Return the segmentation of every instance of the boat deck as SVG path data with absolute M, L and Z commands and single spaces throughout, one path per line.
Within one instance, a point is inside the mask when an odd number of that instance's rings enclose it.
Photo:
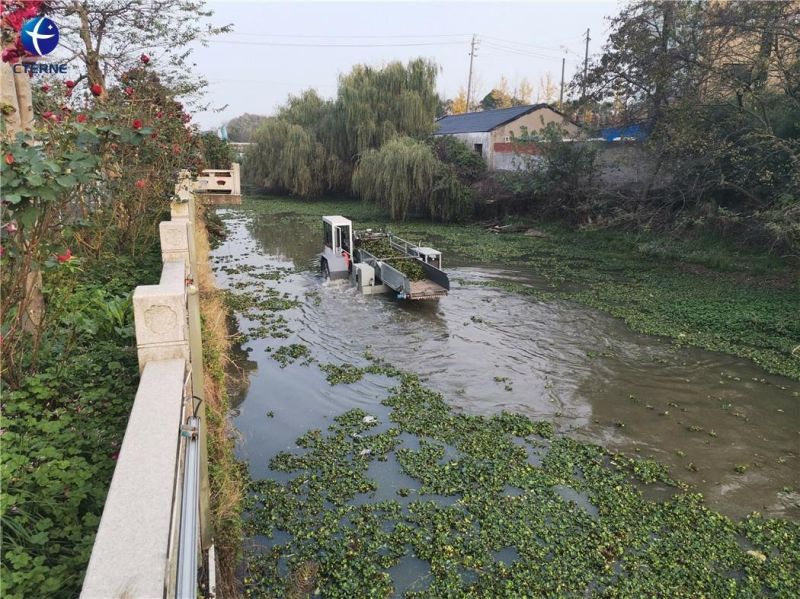
M 447 295 L 447 290 L 441 286 L 434 282 L 426 279 L 426 280 L 415 281 L 411 282 L 411 291 L 409 295 L 409 299 L 432 299 L 445 296 Z

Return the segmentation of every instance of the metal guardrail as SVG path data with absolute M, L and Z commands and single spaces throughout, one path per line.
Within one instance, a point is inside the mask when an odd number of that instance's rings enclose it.
M 199 440 L 200 419 L 194 416 L 189 418 L 187 424 L 181 427 L 180 434 L 186 443 L 181 510 L 176 593 L 177 599 L 195 599 L 197 590 L 197 577 L 198 569 L 197 562 L 199 537 L 200 446 Z

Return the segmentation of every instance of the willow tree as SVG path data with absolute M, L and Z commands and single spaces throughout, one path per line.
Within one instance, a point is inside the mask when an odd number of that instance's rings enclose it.
M 470 200 L 468 191 L 460 183 L 451 170 L 438 160 L 429 144 L 407 137 L 399 137 L 389 141 L 376 150 L 368 150 L 363 154 L 354 171 L 352 182 L 354 192 L 367 202 L 373 202 L 387 211 L 392 219 L 403 220 L 411 213 L 425 214 L 434 218 L 449 220 L 462 215 Z
M 310 197 L 331 191 L 350 192 L 352 170 L 358 157 L 366 151 L 378 148 L 399 135 L 423 140 L 433 132 L 435 115 L 439 100 L 435 90 L 437 68 L 434 63 L 418 58 L 405 65 L 397 61 L 378 69 L 362 65 L 354 67 L 351 73 L 340 78 L 337 96 L 334 100 L 323 99 L 313 89 L 289 98 L 286 104 L 251 138 L 254 146 L 248 151 L 243 169 L 247 180 L 253 183 L 284 190 L 302 197 Z
M 392 62 L 380 69 L 358 64 L 348 75 L 340 77 L 337 97 L 334 108 L 334 117 L 330 122 L 332 129 L 333 150 L 341 159 L 353 161 L 365 150 L 377 148 L 396 136 L 406 136 L 419 139 L 425 138 L 433 132 L 436 112 L 439 100 L 435 87 L 438 68 L 434 63 L 423 59 L 415 59 L 404 65 L 399 62 Z
M 335 156 L 331 156 L 322 144 L 317 141 L 314 135 L 302 126 L 290 123 L 280 118 L 269 118 L 252 137 L 253 143 L 248 149 L 245 156 L 243 170 L 249 183 L 288 192 L 303 198 L 315 197 L 338 187 L 348 170 Z

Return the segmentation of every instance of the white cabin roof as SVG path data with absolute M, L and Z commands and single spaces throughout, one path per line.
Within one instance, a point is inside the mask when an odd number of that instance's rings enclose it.
M 351 226 L 351 222 L 350 220 L 339 215 L 333 215 L 329 216 L 323 216 L 323 221 L 328 223 L 335 227 L 342 226 Z
M 415 248 L 419 254 L 428 256 L 437 257 L 441 255 L 441 252 L 429 247 L 419 246 Z

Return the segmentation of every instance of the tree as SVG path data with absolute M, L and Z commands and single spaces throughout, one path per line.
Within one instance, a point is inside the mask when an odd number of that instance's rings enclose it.
M 716 222 L 739 222 L 745 214 L 751 229 L 759 229 L 759 236 L 788 246 L 800 244 L 800 227 L 797 223 L 800 192 L 800 52 L 800 2 L 681 2 L 640 0 L 628 6 L 612 20 L 609 40 L 600 58 L 593 60 L 586 79 L 579 75 L 571 82 L 573 87 L 587 86 L 590 102 L 614 101 L 630 109 L 632 118 L 646 119 L 651 132 L 649 142 L 658 166 L 653 176 L 665 172 L 671 183 L 656 194 L 650 180 L 643 192 L 662 213 L 693 207 Z
M 467 103 L 466 92 L 465 88 L 463 86 L 459 88 L 458 93 L 452 101 L 452 107 L 451 114 L 462 114 L 468 111 Z
M 233 155 L 230 146 L 227 141 L 223 140 L 214 132 L 205 132 L 200 135 L 199 139 L 202 149 L 205 168 L 220 169 L 228 169 L 233 161 Z
M 251 181 L 283 189 L 302 197 L 311 197 L 330 191 L 349 192 L 352 169 L 361 154 L 371 149 L 376 149 L 398 136 L 425 139 L 433 132 L 435 115 L 440 102 L 435 90 L 436 65 L 419 58 L 406 64 L 392 62 L 380 69 L 358 65 L 348 74 L 340 78 L 337 96 L 335 100 L 323 100 L 313 89 L 296 96 L 291 96 L 275 117 L 268 119 L 252 140 L 258 147 L 249 149 L 245 162 L 245 176 Z
M 537 102 L 551 103 L 555 102 L 559 94 L 559 90 L 552 77 L 551 73 L 547 72 L 544 76 L 540 78 L 539 87 L 537 94 Z
M 424 142 L 407 137 L 398 137 L 386 143 L 379 149 L 365 152 L 358 163 L 353 176 L 353 191 L 367 202 L 373 202 L 387 211 L 392 219 L 403 220 L 411 213 L 422 213 L 436 219 L 449 220 L 460 218 L 469 210 L 471 203 L 469 191 L 461 184 L 453 171 L 437 159 L 431 147 Z
M 520 82 L 518 87 L 515 89 L 512 101 L 512 105 L 515 106 L 527 105 L 532 102 L 533 86 L 527 78 L 523 78 Z
M 251 141 L 251 137 L 267 119 L 268 117 L 261 115 L 246 113 L 227 121 L 226 127 L 229 140 L 233 142 L 239 142 L 246 143 Z
M 512 97 L 507 80 L 503 75 L 494 88 L 481 100 L 480 105 L 484 110 L 503 108 L 507 108 L 513 105 Z
M 192 50 L 187 48 L 194 41 L 203 42 L 211 36 L 231 31 L 231 26 L 216 27 L 204 21 L 214 13 L 205 9 L 202 1 L 184 0 L 54 0 L 48 4 L 56 16 L 61 33 L 61 45 L 70 52 L 66 62 L 81 62 L 85 70 L 77 80 L 88 79 L 89 84 L 96 84 L 106 89 L 109 77 L 117 77 L 145 52 L 153 53 L 159 61 L 162 79 L 174 82 L 179 95 L 197 92 L 206 82 L 194 72 L 187 60 Z
M 252 137 L 252 144 L 245 153 L 243 168 L 247 181 L 256 185 L 288 192 L 302 198 L 316 197 L 326 192 L 336 189 L 340 181 L 337 176 L 344 168 L 338 160 L 328 152 L 309 130 L 278 117 L 269 117 Z

